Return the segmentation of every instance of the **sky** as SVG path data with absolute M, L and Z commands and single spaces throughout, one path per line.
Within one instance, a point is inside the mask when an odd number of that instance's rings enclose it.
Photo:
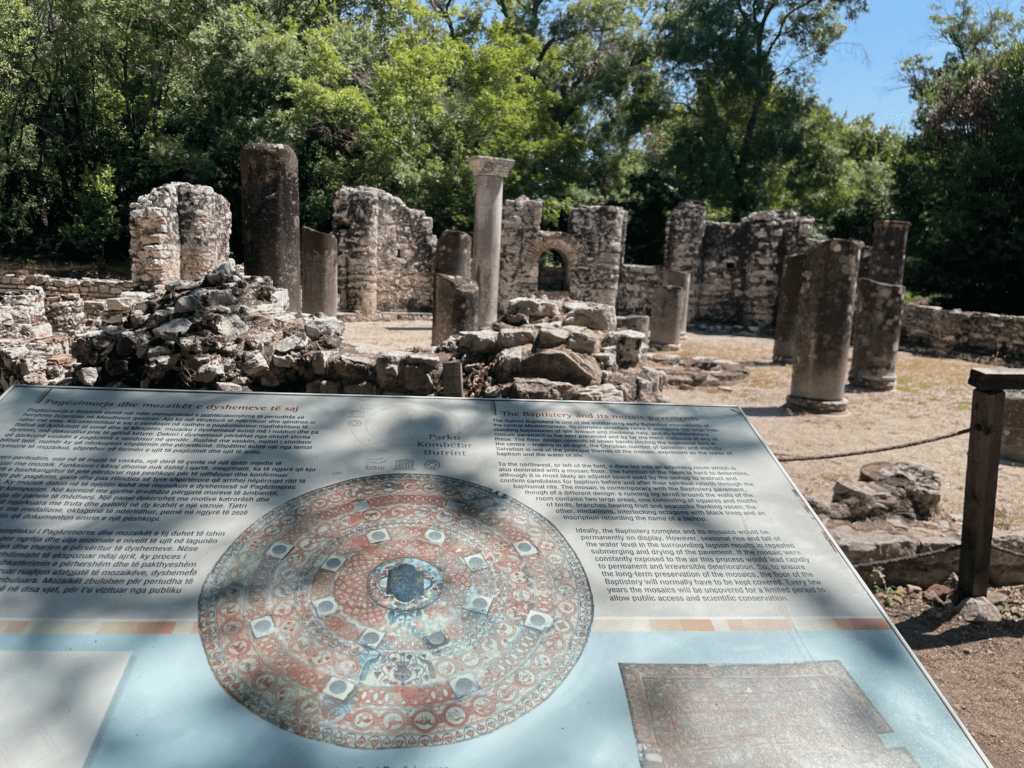
M 846 113 L 848 118 L 873 114 L 876 126 L 890 125 L 905 133 L 910 133 L 914 107 L 909 97 L 909 89 L 898 81 L 900 60 L 917 53 L 933 56 L 933 64 L 939 64 L 948 47 L 935 39 L 929 18 L 935 12 L 929 7 L 939 0 L 871 0 L 868 13 L 849 25 L 839 47 L 830 54 L 827 63 L 817 74 L 817 90 L 820 97 L 838 114 Z M 953 0 L 945 0 L 942 4 L 948 9 L 953 8 Z M 988 8 L 984 3 L 974 3 L 981 8 Z

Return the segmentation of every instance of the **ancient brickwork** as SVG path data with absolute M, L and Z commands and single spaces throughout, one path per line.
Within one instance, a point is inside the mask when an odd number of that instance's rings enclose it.
M 335 194 L 332 230 L 339 242 L 338 273 L 342 308 L 369 315 L 381 311 L 408 310 L 427 310 L 431 309 L 433 288 L 432 261 L 437 239 L 432 232 L 433 220 L 422 211 L 408 208 L 400 199 L 381 190 L 369 187 L 343 187 Z
M 566 233 L 541 230 L 541 202 L 522 197 L 504 202 L 502 225 L 501 271 L 499 281 L 499 306 L 504 308 L 511 298 L 541 293 L 583 301 L 616 304 L 619 287 L 619 276 L 624 248 L 628 215 L 625 209 L 613 206 L 584 206 L 571 210 Z M 538 285 L 541 255 L 550 250 L 554 251 L 561 260 L 565 279 L 564 290 L 546 290 Z
M 794 212 L 764 211 L 754 213 L 737 223 L 706 222 L 701 250 L 695 257 L 691 248 L 686 258 L 674 258 L 671 268 L 691 273 L 690 316 L 715 321 L 768 325 L 774 322 L 782 260 L 810 234 L 814 219 L 798 216 Z
M 17 275 L 10 274 L 0 276 L 0 295 L 24 290 L 28 286 L 40 286 L 49 297 L 56 294 L 82 297 L 84 299 L 103 299 L 119 295 L 132 287 L 133 283 L 129 281 L 91 278 L 62 278 L 39 274 L 27 275 Z
M 52 328 L 47 320 L 44 291 L 39 286 L 32 286 L 20 291 L 5 295 L 0 303 L 0 337 L 41 338 L 52 335 Z
M 129 228 L 131 237 L 132 279 L 137 283 L 162 284 L 179 279 L 194 279 L 228 258 L 231 227 L 230 207 L 226 199 L 208 186 L 172 182 L 153 189 L 130 205 Z
M 996 356 L 1013 361 L 1024 361 L 1024 316 L 1005 315 L 956 309 L 946 310 L 939 307 L 910 304 L 906 304 L 903 309 L 901 343 L 907 346 L 925 348 L 941 354 L 960 353 L 987 356 Z

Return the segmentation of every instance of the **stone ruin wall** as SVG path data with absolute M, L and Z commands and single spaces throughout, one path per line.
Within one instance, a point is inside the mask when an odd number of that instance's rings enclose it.
M 177 279 L 194 280 L 229 258 L 231 223 L 231 214 L 229 202 L 209 186 L 172 182 L 153 189 L 130 205 L 129 228 L 131 239 L 132 278 L 134 282 L 161 285 Z
M 710 222 L 705 220 L 705 206 L 697 201 L 687 201 L 676 206 L 666 222 L 665 269 L 691 273 L 689 318 L 724 323 L 770 325 L 774 323 L 779 281 L 783 261 L 787 255 L 805 247 L 813 227 L 813 218 L 800 216 L 791 211 L 758 211 L 737 222 Z M 658 268 L 623 265 L 617 308 L 622 313 L 650 313 L 653 289 L 661 283 Z
M 502 216 L 501 262 L 499 278 L 499 306 L 503 308 L 514 298 L 544 293 L 553 297 L 616 305 L 625 242 L 628 216 L 626 210 L 615 206 L 581 206 L 570 211 L 566 233 L 541 230 L 542 202 L 522 197 L 504 202 Z M 567 287 L 566 291 L 545 291 L 538 288 L 541 255 L 548 250 L 554 250 L 561 256 Z
M 401 199 L 379 189 L 368 187 L 341 187 L 336 194 L 333 203 L 332 231 L 339 243 L 338 264 L 339 308 L 371 315 L 379 311 L 429 311 L 432 307 L 433 285 L 433 254 L 437 241 L 432 232 L 434 221 L 421 210 L 408 208 Z
M 901 347 L 922 348 L 943 355 L 958 353 L 987 357 L 999 357 L 1009 361 L 1019 362 L 1024 361 L 1024 316 L 1005 315 L 956 309 L 948 310 L 939 307 L 915 304 L 905 304 L 903 308 L 901 340 Z

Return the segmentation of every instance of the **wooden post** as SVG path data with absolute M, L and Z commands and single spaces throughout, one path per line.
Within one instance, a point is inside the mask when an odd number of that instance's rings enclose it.
M 973 397 L 963 513 L 963 521 L 957 592 L 962 597 L 982 597 L 987 594 L 992 542 L 1005 395 L 1003 389 L 1024 389 L 1024 369 L 971 369 L 969 383 L 976 388 Z
M 446 397 L 464 397 L 463 382 L 463 374 L 462 363 L 459 361 L 448 361 L 443 364 L 442 373 L 442 394 Z

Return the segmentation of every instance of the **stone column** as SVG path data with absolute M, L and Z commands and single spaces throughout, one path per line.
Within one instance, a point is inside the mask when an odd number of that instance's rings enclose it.
M 281 144 L 246 144 L 240 154 L 242 211 L 241 209 L 242 249 L 246 275 L 271 277 L 276 287 L 288 288 L 289 293 L 289 310 L 300 313 L 302 306 L 301 296 L 299 186 L 297 157 L 291 147 Z
M 837 413 L 845 411 L 848 401 L 844 396 L 860 254 L 863 244 L 859 241 L 834 239 L 820 242 L 808 253 L 799 297 L 800 307 L 796 323 L 791 390 L 786 402 L 790 408 L 818 413 Z
M 799 306 L 801 287 L 808 249 L 801 249 L 786 257 L 783 262 L 777 302 L 772 362 L 783 364 L 792 363 L 793 359 L 797 317 Z
M 655 287 L 652 297 L 650 344 L 658 346 L 677 346 L 686 336 L 690 274 L 666 270 L 664 276 L 664 285 Z
M 507 177 L 514 164 L 515 160 L 473 155 L 468 161 L 476 178 L 476 189 L 473 240 L 473 276 L 479 288 L 478 322 L 480 328 L 487 328 L 497 320 L 503 192 L 503 179 Z
M 880 282 L 867 278 L 860 278 L 858 282 L 855 314 L 852 335 L 853 354 L 849 377 L 850 386 L 879 391 L 892 390 L 896 384 L 896 362 L 900 338 L 903 301 L 905 290 L 902 285 Z
M 666 232 L 664 265 L 668 269 L 678 271 L 694 271 L 699 264 L 701 252 L 706 226 L 706 206 L 701 201 L 688 200 L 680 203 L 673 209 L 666 221 Z
M 435 301 L 432 330 L 432 345 L 437 345 L 457 332 L 475 330 L 477 326 L 479 288 L 474 281 L 459 276 L 437 273 L 435 277 Z
M 473 239 L 469 234 L 453 230 L 445 230 L 438 239 L 434 254 L 434 273 L 459 276 L 468 279 L 472 279 L 472 251 Z
M 867 277 L 878 282 L 894 284 L 902 284 L 904 271 L 910 222 L 890 220 L 875 220 L 874 225 L 871 253 Z
M 334 235 L 303 226 L 301 234 L 302 312 L 310 314 L 323 313 L 330 316 L 336 315 L 338 311 L 338 273 L 337 266 L 338 244 Z

